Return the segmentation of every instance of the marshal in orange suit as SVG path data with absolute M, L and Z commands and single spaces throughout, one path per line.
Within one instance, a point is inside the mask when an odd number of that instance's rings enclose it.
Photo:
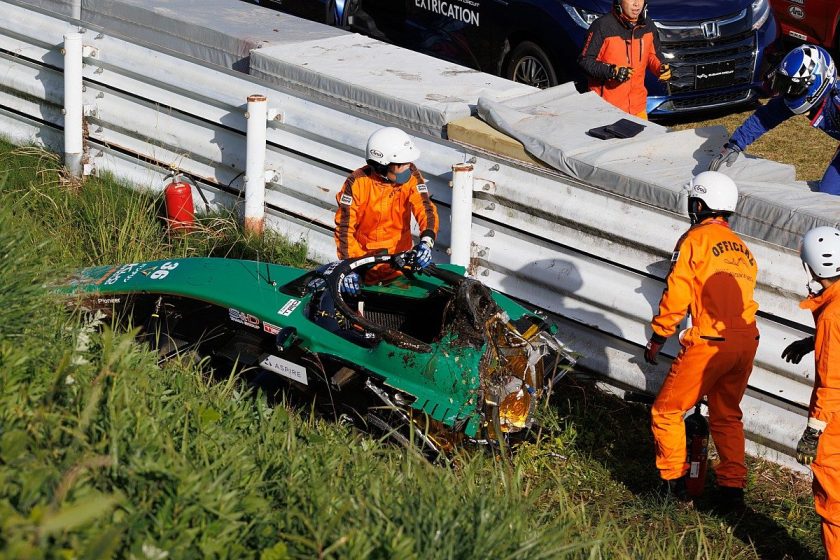
M 717 503 L 724 508 L 739 508 L 744 506 L 743 490 L 746 481 L 745 446 L 740 402 L 746 389 L 759 339 L 755 316 L 758 306 L 753 297 L 758 269 L 754 256 L 742 239 L 729 228 L 728 219 L 735 209 L 739 195 L 735 183 L 723 173 L 707 171 L 694 176 L 689 186 L 688 209 L 692 225 L 677 243 L 658 312 L 651 324 L 653 333 L 644 353 L 646 361 L 656 364 L 656 357 L 667 338 L 674 334 L 688 311 L 691 317 L 691 326 L 680 334 L 681 350 L 671 366 L 652 408 L 652 428 L 656 449 L 656 464 L 666 492 L 680 499 L 686 499 L 685 480 L 689 467 L 686 461 L 686 437 L 683 415 L 706 395 L 708 401 L 710 430 L 721 460 L 716 470 L 718 485 Z
M 811 230 L 803 237 L 800 254 L 809 274 L 809 296 L 799 306 L 812 311 L 815 322 L 815 336 L 794 342 L 785 349 L 782 356 L 790 362 L 798 363 L 805 354 L 815 351 L 815 378 L 810 405 L 807 425 L 797 446 L 797 460 L 803 464 L 811 464 L 813 473 L 813 490 L 816 511 L 822 519 L 822 538 L 828 560 L 840 560 L 840 422 L 836 419 L 840 410 L 840 229 L 823 226 Z M 819 285 L 819 291 L 810 291 L 811 280 Z
M 436 205 L 431 199 L 422 174 L 414 164 L 420 153 L 411 139 L 404 131 L 391 127 L 376 130 L 368 140 L 366 148 L 366 165 L 350 174 L 336 197 L 338 208 L 336 213 L 334 236 L 339 260 L 381 253 L 393 254 L 414 248 L 419 265 L 423 268 L 431 263 L 431 251 L 438 231 L 439 221 Z M 360 279 L 369 284 L 390 280 L 399 275 L 388 265 L 379 265 L 369 270 L 363 280 L 354 272 L 344 278 L 351 284 L 341 286 L 342 291 L 357 293 Z M 414 246 L 411 234 L 411 216 L 418 222 L 421 240 Z

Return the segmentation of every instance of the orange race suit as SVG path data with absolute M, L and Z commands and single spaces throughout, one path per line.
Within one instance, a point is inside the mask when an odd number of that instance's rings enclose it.
M 420 171 L 412 162 L 410 166 L 411 178 L 405 183 L 400 185 L 387 181 L 368 164 L 350 174 L 336 197 L 338 208 L 335 217 L 335 237 L 338 259 L 346 259 L 381 253 L 391 254 L 410 250 L 413 246 L 411 234 L 411 215 L 415 217 L 421 231 L 420 236 L 435 239 L 439 228 L 439 220 L 437 210 L 429 195 L 427 187 Z M 380 265 L 367 271 L 364 281 L 369 284 L 389 280 L 400 275 L 387 265 Z
M 758 343 L 758 331 L 754 319 L 759 305 L 753 300 L 757 274 L 756 260 L 748 247 L 731 229 L 724 218 L 707 218 L 689 229 L 677 243 L 657 316 L 652 320 L 653 340 L 663 342 L 674 333 L 688 310 L 692 325 L 680 334 L 681 350 L 672 364 L 652 408 L 652 429 L 656 447 L 656 465 L 663 480 L 680 478 L 688 472 L 684 413 L 705 395 L 708 399 L 710 430 L 721 459 L 716 472 L 719 486 L 743 488 L 745 484 L 744 439 L 740 401 L 745 391 Z
M 645 85 L 645 68 L 649 69 L 657 78 L 660 74 L 661 58 L 658 33 L 650 21 L 646 19 L 634 23 L 623 17 L 611 12 L 597 19 L 590 27 L 578 62 L 588 76 L 589 89 L 617 107 L 635 116 L 647 118 L 646 110 L 647 92 Z M 633 74 L 626 82 L 620 82 L 611 78 L 611 66 L 633 68 Z
M 819 439 L 816 456 L 811 468 L 814 474 L 813 489 L 816 510 L 822 519 L 822 536 L 828 559 L 840 559 L 840 419 L 833 421 L 840 411 L 840 280 L 815 295 L 810 296 L 799 305 L 813 312 L 816 327 L 815 338 L 815 355 L 816 373 L 809 411 L 809 424 L 814 420 L 825 423 L 825 428 Z

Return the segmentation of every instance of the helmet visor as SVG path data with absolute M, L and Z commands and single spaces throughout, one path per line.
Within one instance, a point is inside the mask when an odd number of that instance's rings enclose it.
M 778 93 L 787 98 L 797 98 L 806 94 L 810 85 L 814 78 L 810 76 L 802 78 L 792 77 L 778 71 L 773 73 L 771 80 L 771 89 L 774 93 Z

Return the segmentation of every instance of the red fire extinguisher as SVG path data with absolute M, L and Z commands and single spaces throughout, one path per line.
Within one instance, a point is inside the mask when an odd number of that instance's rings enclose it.
M 701 412 L 701 403 L 697 403 L 694 410 L 685 420 L 687 451 L 689 470 L 686 480 L 687 493 L 694 498 L 702 495 L 704 489 L 708 462 L 708 452 L 709 430 L 708 422 Z
M 170 183 L 165 186 L 164 191 L 167 216 L 167 222 L 171 230 L 184 230 L 188 231 L 192 229 L 195 221 L 195 213 L 191 187 L 179 174 L 174 174 Z

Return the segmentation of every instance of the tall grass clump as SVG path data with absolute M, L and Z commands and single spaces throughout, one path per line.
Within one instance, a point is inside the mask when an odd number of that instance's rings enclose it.
M 124 263 L 176 257 L 205 256 L 260 260 L 298 266 L 306 266 L 306 246 L 298 242 L 291 242 L 271 231 L 260 237 L 243 235 L 235 213 L 226 210 L 198 216 L 195 228 L 189 232 L 169 233 L 162 217 L 165 213 L 161 196 L 156 193 L 133 190 L 109 175 L 88 179 L 83 188 L 63 170 L 58 156 L 34 147 L 19 148 L 0 141 L 0 170 L 0 193 L 4 202 L 32 235 L 40 236 L 44 244 L 40 251 L 44 264 L 69 267 Z
M 43 293 L 42 285 L 44 278 L 44 269 L 19 250 L 25 236 L 13 226 L 15 219 L 7 209 L 0 207 L 0 264 L 0 287 L 0 326 L 5 338 L 21 338 L 31 320 L 31 315 Z M 36 251 L 43 247 L 43 243 L 32 247 Z

